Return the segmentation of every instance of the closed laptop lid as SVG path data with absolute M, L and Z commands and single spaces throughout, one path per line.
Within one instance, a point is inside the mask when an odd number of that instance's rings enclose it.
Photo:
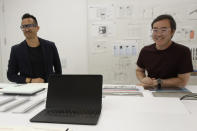
M 101 110 L 102 98 L 102 84 L 103 78 L 102 80 L 102 75 L 51 75 L 49 78 L 49 82 L 48 89 L 46 107 L 47 108 L 54 109 L 52 108 L 59 109 L 70 109 L 74 110 L 83 109 L 94 109 Z

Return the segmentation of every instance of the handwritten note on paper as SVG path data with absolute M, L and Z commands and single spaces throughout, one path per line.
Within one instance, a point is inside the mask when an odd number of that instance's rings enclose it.
M 4 127 L 0 126 L 0 131 L 66 131 L 64 130 L 72 131 L 69 129 L 70 130 L 63 128 L 56 128 L 42 127 L 25 127 L 13 126 L 9 127 L 11 126 L 7 127 L 6 126 Z

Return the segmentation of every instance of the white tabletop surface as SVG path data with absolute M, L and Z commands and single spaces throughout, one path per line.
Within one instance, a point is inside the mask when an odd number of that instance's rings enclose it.
M 61 128 L 66 130 L 68 127 L 74 131 L 131 131 L 197 131 L 197 100 L 185 100 L 181 101 L 177 98 L 171 98 L 153 97 L 150 91 L 143 91 L 144 97 L 128 96 L 104 96 L 102 104 L 102 112 L 97 125 L 93 126 L 84 125 L 64 124 L 35 123 L 28 122 L 30 119 L 44 108 L 46 104 L 43 104 L 31 111 L 26 113 L 20 114 L 13 113 L 12 110 L 5 112 L 0 112 L 0 130 L 2 126 L 10 127 L 13 126 L 26 126 L 38 127 L 57 128 Z M 187 86 L 192 91 L 197 92 L 197 86 Z M 35 97 L 41 96 L 45 96 L 47 92 L 41 93 Z

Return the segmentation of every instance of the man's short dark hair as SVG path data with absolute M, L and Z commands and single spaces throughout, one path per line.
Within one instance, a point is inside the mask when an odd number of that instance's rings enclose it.
M 22 16 L 22 20 L 26 18 L 32 18 L 33 19 L 35 24 L 38 25 L 38 23 L 36 17 L 35 17 L 32 15 L 28 13 L 26 13 Z
M 153 30 L 153 24 L 161 20 L 168 19 L 170 23 L 171 29 L 171 30 L 175 31 L 176 29 L 176 23 L 174 19 L 171 15 L 167 14 L 162 14 L 164 15 L 161 15 L 154 19 L 151 25 L 151 26 Z

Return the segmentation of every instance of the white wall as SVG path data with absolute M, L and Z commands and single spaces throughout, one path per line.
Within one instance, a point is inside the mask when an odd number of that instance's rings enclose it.
M 2 11 L 3 7 L 3 2 L 4 1 L 0 0 L 0 81 L 4 80 L 3 79 L 2 75 L 3 76 L 2 58 L 2 53 L 1 55 L 2 50 L 3 36 L 3 15 Z
M 3 49 L 1 53 L 3 64 L 2 62 L 3 70 L 3 80 L 7 82 L 7 76 L 6 76 L 8 61 L 10 53 L 10 49 L 12 45 L 17 44 L 24 40 L 23 32 L 20 30 L 21 18 L 24 13 L 28 13 L 32 14 L 37 18 L 40 29 L 38 33 L 38 36 L 45 39 L 55 42 L 58 49 L 63 68 L 63 73 L 67 74 L 70 73 L 87 73 L 87 44 L 86 40 L 87 34 L 86 32 L 87 28 L 87 5 L 86 0 L 26 0 L 1 0 L 4 1 L 5 9 L 4 16 L 3 20 L 6 21 L 4 25 L 5 29 L 3 37 L 7 38 L 6 39 L 6 43 L 1 44 Z

